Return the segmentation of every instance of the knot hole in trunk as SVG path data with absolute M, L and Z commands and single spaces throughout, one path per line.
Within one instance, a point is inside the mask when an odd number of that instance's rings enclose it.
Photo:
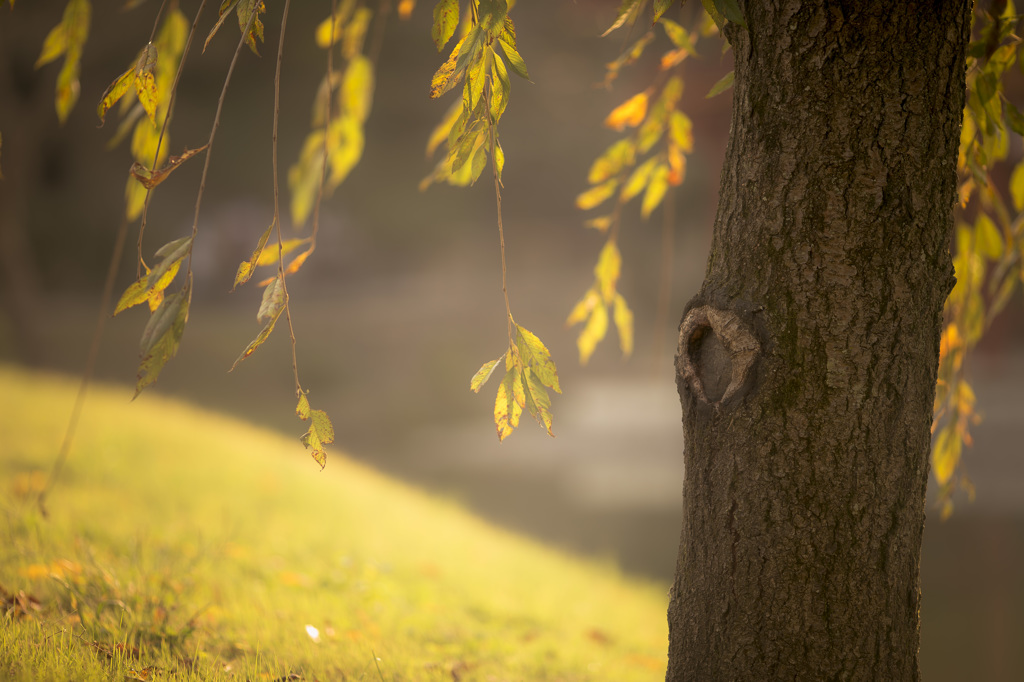
M 717 406 L 740 394 L 746 386 L 752 368 L 760 349 L 760 345 L 749 326 L 735 312 L 722 310 L 708 306 L 700 306 L 690 310 L 681 324 L 677 360 L 677 370 L 679 377 L 700 401 Z

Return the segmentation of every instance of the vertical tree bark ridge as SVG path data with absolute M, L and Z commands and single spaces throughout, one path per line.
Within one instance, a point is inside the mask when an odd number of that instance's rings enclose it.
M 769 0 L 744 6 L 748 28 L 727 27 L 736 62 L 732 127 L 705 283 L 687 310 L 707 306 L 737 314 L 759 335 L 760 349 L 748 390 L 718 406 L 697 395 L 677 370 L 686 440 L 683 529 L 669 612 L 670 638 L 668 680 L 918 680 L 919 564 L 942 307 L 953 281 L 948 247 L 956 189 L 956 160 L 964 99 L 964 56 L 970 28 L 971 1 L 829 3 L 795 0 Z

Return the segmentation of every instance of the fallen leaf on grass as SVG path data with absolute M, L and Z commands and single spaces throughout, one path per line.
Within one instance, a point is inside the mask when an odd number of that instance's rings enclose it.
M 41 603 L 36 597 L 21 590 L 16 593 L 9 593 L 0 585 L 0 603 L 3 607 L 3 612 L 5 616 L 12 616 L 15 618 L 32 617 L 35 613 L 41 612 Z

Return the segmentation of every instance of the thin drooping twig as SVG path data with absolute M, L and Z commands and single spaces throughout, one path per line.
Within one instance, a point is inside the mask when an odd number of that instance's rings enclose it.
M 278 275 L 280 279 L 284 298 L 284 309 L 289 330 L 291 349 L 293 373 L 297 397 L 302 391 L 297 366 L 296 339 L 291 315 L 285 275 L 283 243 L 280 216 L 279 193 L 278 152 L 278 136 L 280 105 L 280 92 L 281 72 L 283 57 L 283 48 L 287 21 L 290 5 L 290 0 L 285 0 L 280 32 L 275 74 L 274 105 L 272 140 L 272 163 L 273 185 L 274 211 L 273 221 L 276 229 L 278 244 Z
M 168 0 L 162 0 L 161 4 L 158 10 L 148 42 L 151 43 L 154 39 L 156 34 L 157 28 L 162 17 L 167 4 Z
M 37 501 L 41 514 L 47 516 L 45 504 L 46 498 L 62 471 L 68 457 L 83 407 L 88 388 L 95 370 L 103 332 L 109 314 L 117 272 L 120 264 L 127 233 L 128 223 L 127 218 L 122 217 L 108 269 L 98 315 L 89 351 L 72 411 L 67 424 L 61 446 L 44 488 L 40 491 Z
M 101 300 L 100 309 L 74 405 L 66 427 L 61 446 L 46 483 L 37 500 L 41 513 L 46 516 L 45 500 L 62 471 L 70 452 L 89 385 L 94 374 L 105 324 L 109 314 L 117 271 L 120 264 L 127 235 L 128 221 L 124 216 L 116 237 Z M 177 86 L 191 42 L 207 0 L 202 0 L 186 42 L 171 91 L 168 108 L 158 140 L 153 166 L 155 170 L 161 144 L 172 113 Z M 139 266 L 141 270 L 141 249 L 142 231 L 145 225 L 145 211 L 149 206 L 150 189 L 147 193 L 139 239 Z M 166 4 L 165 0 L 158 11 L 149 42 L 153 40 Z
M 319 222 L 320 210 L 323 197 L 327 174 L 329 141 L 328 136 L 332 118 L 332 97 L 334 77 L 333 66 L 333 54 L 336 43 L 336 32 L 332 30 L 327 53 L 327 77 L 328 95 L 325 100 L 324 137 L 323 156 L 320 179 L 316 198 L 313 209 L 312 230 L 310 245 L 308 251 L 311 255 L 316 247 L 319 228 Z M 332 0 L 332 11 L 331 16 L 333 22 L 337 12 L 337 0 Z M 275 104 L 275 115 L 278 107 Z M 277 180 L 275 175 L 275 189 Z
M 507 315 L 507 325 L 509 348 L 513 346 L 513 334 L 512 330 L 514 321 L 511 311 L 507 289 L 507 274 L 506 257 L 502 218 L 501 187 L 496 158 L 497 154 L 497 142 L 496 125 L 491 114 L 491 83 L 489 80 L 484 86 L 485 108 L 488 119 L 488 128 L 493 176 L 496 197 L 497 217 L 501 257 L 502 289 Z
M 191 234 L 192 240 L 187 251 L 187 271 L 186 278 L 190 283 L 192 279 L 192 256 L 198 228 L 198 222 L 200 209 L 212 156 L 213 146 L 229 84 L 240 53 L 247 39 L 261 3 L 256 2 L 244 27 L 241 32 L 241 37 L 231 60 L 219 98 L 206 150 L 203 169 L 194 210 L 194 219 Z
M 160 152 L 167 128 L 172 117 L 177 93 L 177 87 L 201 16 L 208 0 L 202 0 L 196 13 L 182 53 L 171 89 L 167 110 L 162 124 L 155 151 L 151 171 L 155 171 L 158 165 Z M 143 237 L 147 223 L 148 211 L 154 187 L 146 190 L 146 192 L 139 230 L 137 246 L 137 270 L 136 277 L 141 279 L 141 269 L 143 262 Z M 156 29 L 156 24 L 154 24 L 154 36 Z M 152 35 L 149 42 L 152 42 Z

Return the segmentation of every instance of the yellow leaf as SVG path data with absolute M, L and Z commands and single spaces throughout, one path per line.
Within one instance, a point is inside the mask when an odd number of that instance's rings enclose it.
M 675 186 L 681 185 L 685 178 L 686 166 L 686 159 L 681 149 L 675 144 L 671 143 L 668 147 L 668 162 L 669 172 L 667 176 L 667 180 L 670 185 Z
M 428 158 L 432 155 L 441 144 L 447 140 L 452 128 L 461 115 L 463 106 L 461 98 L 451 105 L 438 125 L 434 128 L 429 137 L 426 152 Z
M 151 42 L 142 51 L 138 57 L 134 71 L 135 75 L 134 84 L 137 96 L 152 124 L 156 126 L 156 113 L 159 102 L 159 93 L 157 89 L 154 72 L 157 62 L 157 49 Z
M 680 111 L 676 110 L 672 110 L 669 119 L 669 124 L 670 138 L 684 153 L 691 153 L 693 146 L 692 122 L 687 115 Z
M 368 28 L 373 15 L 373 11 L 365 7 L 360 7 L 355 12 L 344 33 L 342 43 L 342 53 L 345 58 L 350 60 L 355 58 L 362 50 Z
M 350 61 L 343 77 L 341 95 L 341 109 L 342 115 L 350 115 L 360 123 L 365 121 L 371 109 L 374 89 L 374 74 L 372 62 L 364 56 L 358 55 Z
M 346 116 L 333 121 L 327 132 L 328 162 L 330 167 L 329 186 L 332 190 L 338 186 L 358 163 L 361 158 L 365 143 L 364 133 L 357 120 Z
M 604 304 L 599 302 L 593 309 L 590 318 L 578 337 L 577 342 L 581 364 L 586 365 L 599 342 L 606 336 L 608 324 L 608 315 Z
M 633 164 L 636 150 L 633 139 L 625 138 L 611 145 L 593 162 L 588 173 L 588 182 L 593 185 L 599 184 L 619 174 L 623 168 Z
M 649 217 L 651 213 L 661 202 L 669 186 L 669 167 L 664 164 L 659 164 L 653 169 L 641 206 L 641 214 L 643 218 Z
M 634 334 L 634 317 L 625 300 L 620 294 L 616 294 L 614 301 L 613 319 L 620 339 L 620 347 L 624 356 L 630 356 L 633 350 Z
M 591 287 L 585 294 L 576 304 L 570 313 L 565 323 L 568 328 L 585 320 L 590 316 L 593 309 L 600 304 L 601 298 L 597 291 Z
M 649 94 L 645 91 L 634 96 L 614 109 L 603 122 L 605 126 L 617 131 L 621 131 L 628 127 L 636 127 L 643 121 L 646 115 L 649 101 Z
M 549 435 L 554 436 L 552 429 L 552 419 L 550 398 L 543 384 L 533 372 L 527 369 L 522 374 L 525 378 L 524 385 L 525 405 L 528 411 L 546 431 Z
M 588 210 L 594 208 L 602 203 L 612 196 L 617 188 L 619 183 L 618 178 L 612 178 L 604 183 L 594 186 L 577 196 L 576 201 L 576 206 L 581 210 Z
M 1010 178 L 1010 191 L 1015 209 L 1019 212 L 1024 211 L 1024 161 L 1021 161 L 1015 166 Z
M 296 410 L 296 414 L 301 420 L 305 421 L 309 419 L 310 415 L 310 406 L 306 395 L 303 391 L 300 395 Z
M 505 358 L 504 354 L 496 359 L 485 363 L 472 378 L 470 386 L 471 390 L 478 393 L 481 388 L 489 379 L 493 373 L 496 367 L 498 362 Z
M 621 202 L 627 202 L 636 196 L 645 188 L 658 161 L 658 157 L 652 157 L 636 168 L 633 172 L 623 188 L 620 196 Z
M 324 148 L 324 133 L 322 129 L 311 132 L 306 138 L 298 160 L 288 171 L 288 185 L 292 194 L 291 209 L 292 222 L 295 227 L 301 227 L 307 220 L 318 195 L 325 161 Z
M 459 0 L 439 0 L 435 6 L 433 12 L 432 37 L 439 53 L 454 34 L 459 22 Z
M 1003 256 L 1003 237 L 989 216 L 985 212 L 980 212 L 975 223 L 975 238 L 974 242 L 978 253 L 992 261 L 997 261 Z
M 294 258 L 285 269 L 285 274 L 290 275 L 297 272 L 312 253 L 315 247 L 311 246 L 311 247 Z
M 561 393 L 556 365 L 552 359 L 549 350 L 537 336 L 517 323 L 517 343 L 518 355 L 528 368 L 535 374 L 540 382 L 558 393 Z
M 621 270 L 621 255 L 614 240 L 609 238 L 601 252 L 594 270 L 597 282 L 597 287 L 605 304 L 612 303 L 616 290 L 616 286 Z
M 494 410 L 494 415 L 499 441 L 503 440 L 512 433 L 519 423 L 519 419 L 522 411 L 522 406 L 515 398 L 515 390 L 514 385 L 519 372 L 514 368 L 508 369 L 498 389 Z M 520 378 L 520 391 L 522 391 L 521 380 Z M 506 355 L 507 361 L 510 355 Z
M 123 293 L 116 306 L 113 314 L 116 315 L 129 308 L 142 303 L 146 301 L 148 297 L 148 284 L 147 286 L 148 275 L 143 275 L 141 278 L 129 286 Z
M 259 240 L 256 249 L 254 250 L 250 259 L 241 263 L 236 274 L 232 291 L 240 284 L 247 282 L 251 277 L 255 267 L 259 260 L 274 227 L 273 223 L 264 231 Z
M 596 229 L 601 232 L 606 232 L 612 226 L 612 216 L 606 215 L 584 221 L 584 225 L 589 228 Z
M 280 255 L 287 255 L 312 240 L 309 237 L 284 240 L 279 247 L 272 246 L 268 249 L 264 248 L 258 257 L 255 264 L 257 266 L 267 266 L 277 263 Z
M 105 114 L 129 89 L 133 83 L 135 76 L 135 68 L 130 68 L 111 83 L 104 92 L 98 105 L 97 112 L 102 124 L 105 118 Z

